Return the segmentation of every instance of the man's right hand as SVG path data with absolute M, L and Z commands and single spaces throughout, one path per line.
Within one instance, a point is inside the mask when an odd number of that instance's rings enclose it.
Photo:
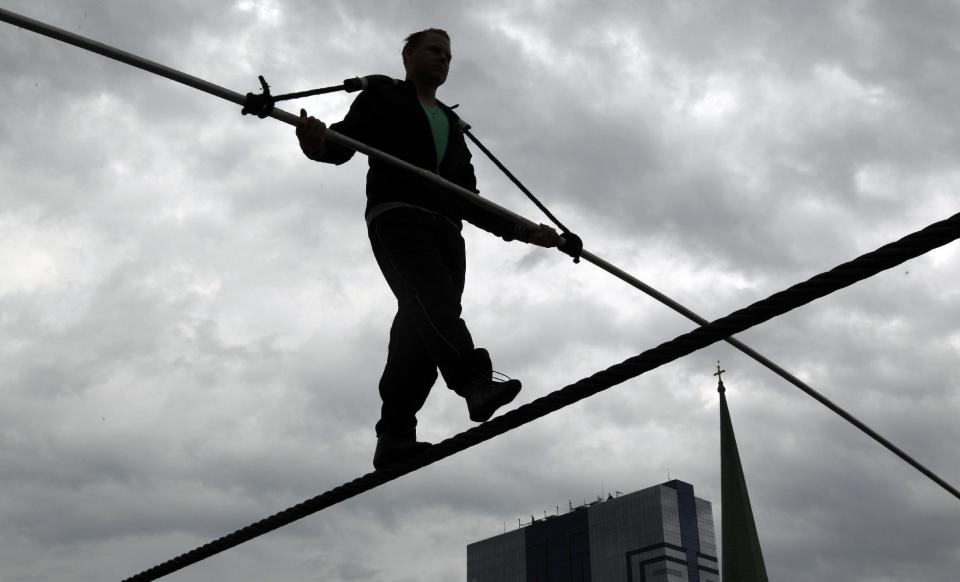
M 311 159 L 315 159 L 323 155 L 325 148 L 325 135 L 327 128 L 323 122 L 311 116 L 308 117 L 305 109 L 301 109 L 300 116 L 296 128 L 296 133 L 301 149 L 306 156 Z

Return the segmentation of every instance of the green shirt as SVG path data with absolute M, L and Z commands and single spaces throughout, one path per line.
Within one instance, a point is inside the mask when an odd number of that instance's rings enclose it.
M 438 167 L 443 159 L 447 148 L 449 128 L 449 122 L 446 115 L 439 105 L 433 104 L 428 104 L 420 101 L 429 122 L 433 135 L 436 152 L 437 165 Z

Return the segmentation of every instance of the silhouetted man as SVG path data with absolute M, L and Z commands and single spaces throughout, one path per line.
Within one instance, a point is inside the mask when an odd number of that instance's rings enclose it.
M 476 348 L 461 314 L 461 297 L 464 289 L 465 265 L 464 241 L 460 233 L 463 219 L 508 241 L 519 240 L 545 247 L 557 246 L 560 238 L 552 228 L 541 224 L 534 232 L 464 201 L 460 197 L 403 170 L 371 157 L 367 179 L 367 203 L 365 215 L 374 256 L 399 305 L 391 328 L 387 361 L 379 385 L 382 402 L 381 416 L 376 425 L 378 442 L 373 462 L 376 469 L 430 445 L 416 440 L 417 412 L 422 408 L 439 371 L 448 387 L 466 399 L 470 419 L 478 423 L 488 420 L 498 408 L 512 401 L 522 388 L 519 380 L 494 381 L 488 351 Z M 444 30 L 429 29 L 409 35 L 402 51 L 406 80 L 397 84 L 369 87 L 357 96 L 344 120 L 330 126 L 333 130 L 437 174 L 476 193 L 476 177 L 457 116 L 436 98 L 436 89 L 446 81 L 451 59 L 450 38 Z M 303 153 L 312 160 L 340 165 L 351 158 L 354 151 L 324 139 L 326 125 L 301 110 L 301 121 L 296 131 Z

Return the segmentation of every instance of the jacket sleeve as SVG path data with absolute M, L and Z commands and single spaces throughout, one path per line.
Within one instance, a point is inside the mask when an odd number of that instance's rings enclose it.
M 522 242 L 527 242 L 528 233 L 521 223 L 502 217 L 484 208 L 464 201 L 462 212 L 463 218 L 475 226 L 502 238 L 506 241 L 518 240 Z M 476 178 L 474 168 L 470 160 L 470 155 L 468 150 L 468 158 L 461 172 L 457 183 L 465 188 L 474 192 L 479 196 L 479 192 L 476 186 Z
M 369 143 L 374 125 L 373 112 L 375 111 L 374 98 L 368 89 L 358 94 L 344 119 L 329 126 L 330 129 L 363 143 Z M 340 165 L 351 159 L 356 151 L 328 140 L 325 143 L 325 150 L 322 155 L 311 157 L 316 161 Z

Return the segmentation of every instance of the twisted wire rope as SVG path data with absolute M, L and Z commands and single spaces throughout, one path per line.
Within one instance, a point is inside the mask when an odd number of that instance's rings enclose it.
M 436 444 L 419 454 L 399 462 L 390 467 L 367 474 L 178 556 L 124 580 L 124 582 L 144 582 L 154 580 L 265 534 L 514 429 L 679 358 L 755 326 L 960 238 L 960 213 L 950 217 L 800 283 L 637 355 Z M 955 489 L 951 493 L 960 498 Z
M 479 435 L 471 430 L 438 444 L 422 457 L 424 462 L 394 475 L 394 469 L 372 473 L 281 513 L 277 514 L 250 526 L 128 579 L 133 580 L 152 580 L 191 564 L 267 532 L 276 529 L 330 505 L 386 482 L 504 432 L 623 381 L 617 381 L 537 415 L 514 426 L 508 426 L 500 432 L 487 436 L 482 436 L 477 440 L 467 440 L 463 446 L 465 434 L 474 439 Z M 197 78 L 98 42 L 0 8 L 0 20 L 10 23 L 148 71 L 233 102 L 243 105 L 244 101 L 242 96 Z M 835 412 L 892 452 L 914 467 L 956 497 L 960 499 L 960 492 L 907 454 L 838 406 L 771 361 L 730 336 L 721 338 L 781 376 Z M 650 287 L 599 258 L 586 251 L 582 251 L 582 256 L 599 267 L 624 280 L 701 325 L 709 325 L 706 320 Z M 470 137 L 549 218 L 563 230 L 568 230 L 473 136 L 467 132 Z M 851 268 L 847 273 L 853 280 L 834 289 L 838 289 L 900 263 L 895 263 L 875 270 L 876 265 L 865 261 L 860 267 L 863 271 Z M 341 491 L 344 487 L 354 485 L 362 488 L 344 497 L 322 506 L 313 504 L 306 508 L 300 507 L 332 494 L 344 495 Z M 602 372 L 560 390 L 571 389 L 590 382 L 607 381 L 607 376 Z M 277 110 L 271 115 L 286 123 L 295 124 L 297 118 L 286 112 Z M 345 143 L 350 147 L 371 155 L 382 155 L 382 153 L 357 143 Z M 774 317 L 765 308 L 757 310 L 763 318 L 749 325 L 745 329 Z M 941 226 L 955 229 L 954 217 L 930 227 Z M 787 311 L 833 291 L 827 292 L 799 302 L 783 311 Z M 677 342 L 677 347 L 684 343 L 679 341 L 686 336 L 682 336 L 655 349 Z M 433 454 L 441 452 L 436 446 L 445 445 L 444 453 L 434 458 Z M 633 358 L 605 371 L 609 372 L 634 360 Z M 253 527 L 261 524 L 273 526 L 261 531 Z M 545 397 L 532 403 L 550 402 L 553 406 L 553 401 Z M 654 367 L 691 352 L 686 352 L 655 365 Z M 903 258 L 900 262 L 928 251 L 924 250 L 916 254 Z M 653 368 L 636 371 L 633 377 Z M 954 240 L 956 236 L 930 249 Z M 654 349 L 637 356 L 649 355 Z M 715 339 L 700 347 L 719 341 Z M 290 512 L 295 509 L 304 513 Z M 515 219 L 526 220 L 515 215 Z M 761 302 L 750 307 L 758 307 Z M 900 243 L 911 237 L 905 237 Z M 509 413 L 500 418 L 509 417 Z M 729 334 L 737 333 L 736 329 Z M 828 276 L 824 282 L 830 281 Z

